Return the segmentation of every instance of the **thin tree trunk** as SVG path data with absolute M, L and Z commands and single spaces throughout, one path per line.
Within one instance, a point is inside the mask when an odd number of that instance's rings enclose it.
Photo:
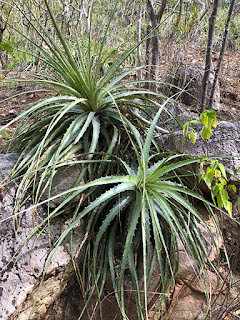
M 93 2 L 93 0 L 89 1 L 89 2 L 87 6 L 86 13 L 87 28 L 87 32 L 89 33 L 91 28 L 91 13 Z
M 160 60 L 159 43 L 159 37 L 157 34 L 153 36 L 152 41 L 152 54 L 151 71 L 151 79 L 156 80 L 157 80 L 157 77 Z
M 150 59 L 151 55 L 150 51 L 151 43 L 151 38 L 147 38 L 146 43 L 145 60 L 146 69 L 145 72 L 146 72 L 145 76 L 145 80 L 149 80 L 150 78 Z M 150 21 L 147 26 L 147 34 L 149 34 L 151 29 Z M 149 84 L 147 81 L 145 84 L 145 88 L 148 89 L 149 89 Z
M 229 9 L 228 16 L 225 27 L 225 32 L 223 38 L 222 45 L 220 53 L 216 70 L 213 84 L 211 90 L 208 109 L 212 108 L 214 94 L 215 92 L 216 85 L 218 78 L 222 62 L 226 46 L 227 36 L 228 38 L 229 27 L 233 13 L 234 6 L 235 4 L 235 0 L 232 0 Z
M 210 8 L 208 3 L 206 8 L 205 3 L 200 0 L 197 1 L 200 3 L 202 7 L 200 12 L 200 16 L 198 20 L 197 24 L 192 33 L 191 38 L 193 41 L 197 33 L 199 27 L 203 19 L 208 12 Z
M 217 12 L 219 4 L 219 0 L 214 0 L 213 8 L 211 16 L 209 20 L 209 24 L 208 41 L 207 52 L 206 57 L 205 70 L 203 79 L 202 90 L 202 95 L 201 99 L 200 112 L 204 111 L 205 105 L 206 95 L 208 87 L 208 81 L 210 72 L 212 56 L 212 47 L 214 35 L 215 26 L 216 22 Z
M 4 3 L 1 5 L 0 14 L 0 46 L 3 40 L 3 35 L 7 27 L 8 21 L 9 20 L 12 9 L 12 7 L 10 7 L 10 8 L 7 15 L 6 21 L 4 21 L 4 17 L 3 16 L 4 12 L 4 8 L 5 4 Z M 1 49 L 1 46 L 0 48 L 0 61 L 2 65 L 2 69 L 6 68 L 5 67 L 6 62 L 4 61 Z
M 139 17 L 137 25 L 137 42 L 139 43 L 141 40 L 141 29 L 142 13 L 142 7 L 140 1 L 139 4 L 138 13 Z M 142 63 L 141 60 L 141 51 L 142 47 L 140 44 L 137 48 L 137 66 L 140 67 Z M 141 81 L 141 70 L 138 70 L 137 73 L 137 80 Z
M 0 29 L 0 60 L 2 67 L 3 70 L 4 68 L 4 63 L 2 55 L 1 45 L 3 38 L 3 33 L 4 31 L 1 27 Z
M 157 33 L 155 33 L 146 45 L 146 61 L 148 66 L 149 66 L 150 58 L 150 47 L 152 43 L 152 54 L 151 65 L 149 69 L 150 71 L 149 73 L 147 69 L 146 78 L 147 79 L 149 79 L 149 75 L 151 79 L 156 80 L 157 78 L 157 74 L 160 60 L 159 59 L 160 54 L 159 51 L 159 37 Z M 152 0 L 147 0 L 147 11 L 150 19 L 151 25 L 151 27 L 155 29 L 160 23 L 162 17 L 167 3 L 167 0 L 162 0 L 162 4 L 160 9 L 158 13 L 156 14 L 155 14 L 153 5 Z M 151 90 L 154 90 L 156 86 L 152 84 L 151 86 Z M 149 23 L 148 28 L 150 25 Z
M 179 9 L 179 10 L 176 22 L 173 25 L 173 30 L 170 35 L 169 38 L 170 41 L 173 38 L 174 34 L 180 23 L 182 15 L 183 7 L 183 0 L 180 0 Z

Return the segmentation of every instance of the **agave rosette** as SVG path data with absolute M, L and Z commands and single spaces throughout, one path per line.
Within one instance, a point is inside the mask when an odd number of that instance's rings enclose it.
M 161 293 L 156 309 L 166 303 L 166 295 L 174 282 L 178 268 L 178 258 L 179 242 L 185 251 L 187 256 L 194 261 L 196 275 L 200 277 L 206 263 L 215 268 L 209 260 L 205 244 L 199 232 L 199 224 L 203 225 L 215 245 L 212 233 L 205 221 L 190 202 L 189 197 L 194 198 L 204 203 L 219 229 L 210 203 L 189 189 L 182 183 L 180 178 L 176 179 L 175 171 L 181 169 L 188 171 L 186 167 L 199 161 L 198 157 L 184 159 L 182 154 L 165 156 L 151 152 L 152 139 L 155 127 L 164 107 L 163 105 L 154 119 L 144 142 L 138 131 L 129 121 L 125 122 L 126 131 L 129 127 L 134 137 L 129 136 L 135 155 L 136 163 L 132 165 L 120 159 L 116 160 L 121 166 L 120 175 L 104 176 L 89 182 L 81 186 L 77 186 L 56 197 L 68 194 L 67 198 L 37 227 L 38 231 L 50 219 L 56 215 L 75 197 L 82 194 L 98 194 L 87 206 L 83 207 L 76 206 L 74 217 L 70 226 L 64 231 L 50 257 L 49 262 L 57 248 L 80 220 L 87 217 L 86 233 L 89 239 L 86 250 L 82 281 L 87 287 L 90 272 L 92 276 L 91 282 L 94 284 L 88 298 L 89 302 L 94 291 L 98 294 L 100 305 L 103 295 L 106 276 L 110 272 L 115 296 L 123 316 L 127 319 L 127 311 L 125 307 L 125 300 L 128 295 L 125 291 L 124 285 L 126 277 L 131 279 L 139 319 L 147 319 L 151 300 L 152 292 L 148 293 L 156 266 L 159 273 L 159 280 L 158 285 L 154 290 Z M 81 314 L 79 320 L 88 306 L 87 302 Z M 121 251 L 118 247 L 117 243 L 121 243 Z M 92 266 L 91 273 L 88 267 Z

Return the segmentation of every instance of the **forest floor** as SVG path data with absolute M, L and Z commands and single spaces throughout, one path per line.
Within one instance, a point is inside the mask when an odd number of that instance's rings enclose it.
M 222 121 L 224 120 L 229 121 L 240 121 L 240 50 L 236 51 L 230 51 L 230 50 L 225 53 L 222 64 L 219 79 L 221 99 L 220 101 L 221 105 L 219 114 L 217 114 L 219 120 Z M 205 66 L 205 52 L 197 47 L 193 46 L 192 48 L 189 48 L 184 56 L 183 63 L 184 65 L 193 66 Z M 161 56 L 160 62 L 160 78 L 164 78 L 174 64 L 174 62 L 169 63 L 171 56 L 166 53 Z M 218 60 L 218 54 L 213 51 L 213 64 L 215 70 Z M 175 64 L 179 62 L 177 59 Z
M 224 57 L 222 68 L 219 78 L 221 97 L 221 112 L 217 115 L 219 120 L 236 121 L 240 121 L 240 51 L 227 51 Z M 3 81 L 0 84 L 0 128 L 1 128 L 12 120 L 25 109 L 42 99 L 51 95 L 49 92 L 40 92 L 38 87 L 35 87 L 29 83 L 27 86 L 10 84 Z M 184 56 L 184 64 L 194 66 L 204 66 L 205 60 L 205 53 L 197 48 L 198 49 L 192 48 Z M 163 79 L 169 71 L 174 62 L 169 57 L 168 53 L 164 52 L 160 59 L 159 78 Z M 7 128 L 6 131 L 10 138 L 14 133 L 16 128 L 16 124 L 11 125 L 13 126 Z M 0 136 L 0 151 L 4 145 L 6 141 Z M 216 67 L 217 59 L 213 54 L 213 63 Z M 9 74 L 5 79 L 17 77 L 13 74 Z M 28 77 L 32 74 L 25 73 L 21 77 Z

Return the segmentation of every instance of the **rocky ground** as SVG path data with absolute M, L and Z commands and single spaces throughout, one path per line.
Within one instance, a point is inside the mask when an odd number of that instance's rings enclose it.
M 219 78 L 221 98 L 221 107 L 218 116 L 218 120 L 235 121 L 240 121 L 240 51 L 227 51 L 224 57 Z M 176 66 L 182 63 L 188 66 L 205 66 L 205 52 L 197 47 L 193 46 L 188 48 L 185 55 L 183 61 L 179 62 L 178 60 L 174 61 Z M 169 70 L 171 70 L 174 63 L 170 52 L 168 56 L 168 54 L 163 52 L 162 56 L 160 60 L 160 74 L 159 78 L 163 80 L 168 72 L 169 75 Z M 214 68 L 216 67 L 218 54 L 213 52 L 213 62 Z

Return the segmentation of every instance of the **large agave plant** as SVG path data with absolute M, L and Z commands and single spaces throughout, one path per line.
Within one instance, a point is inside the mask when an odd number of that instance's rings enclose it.
M 15 5 L 44 44 L 40 47 L 33 39 L 22 33 L 21 35 L 27 39 L 36 49 L 40 55 L 40 59 L 50 72 L 50 74 L 37 74 L 30 82 L 50 88 L 56 92 L 55 96 L 44 100 L 29 108 L 6 126 L 10 125 L 15 121 L 22 119 L 10 144 L 11 148 L 22 152 L 16 171 L 19 172 L 23 170 L 27 171 L 22 180 L 21 187 L 24 191 L 28 187 L 34 177 L 35 172 L 45 167 L 41 182 L 46 181 L 46 177 L 51 173 L 51 178 L 56 173 L 55 167 L 58 162 L 70 159 L 77 153 L 88 153 L 88 159 L 92 159 L 94 152 L 105 152 L 104 160 L 108 159 L 108 154 L 112 153 L 118 142 L 119 132 L 123 129 L 122 120 L 126 115 L 130 118 L 140 119 L 140 123 L 148 122 L 133 110 L 138 107 L 148 114 L 149 109 L 146 105 L 132 101 L 134 97 L 144 100 L 145 104 L 150 101 L 145 95 L 147 91 L 137 88 L 135 81 L 122 81 L 138 68 L 130 68 L 125 71 L 121 71 L 120 67 L 137 46 L 135 45 L 113 61 L 110 67 L 102 75 L 106 58 L 104 54 L 104 46 L 106 39 L 108 27 L 105 32 L 97 55 L 92 53 L 91 39 L 89 35 L 87 50 L 85 39 L 83 45 L 77 34 L 73 45 L 65 40 L 58 26 L 47 0 L 44 0 L 48 12 L 57 38 L 53 38 L 37 18 L 33 19 L 33 11 L 30 19 L 26 13 L 27 3 L 24 11 L 16 1 Z M 78 184 L 88 169 L 88 179 L 94 178 L 93 170 L 89 164 L 83 170 L 77 182 Z M 29 82 L 29 80 L 15 79 L 20 82 Z M 151 104 L 159 105 L 151 99 Z M 122 116 L 118 115 L 120 109 Z
M 156 312 L 166 301 L 165 296 L 174 282 L 178 266 L 179 242 L 189 257 L 194 260 L 197 275 L 201 277 L 201 270 L 208 261 L 207 253 L 204 242 L 199 233 L 199 224 L 203 225 L 212 238 L 211 231 L 199 213 L 189 201 L 189 197 L 203 201 L 215 221 L 214 215 L 208 202 L 186 187 L 180 179 L 176 180 L 176 171 L 199 161 L 199 159 L 193 158 L 183 159 L 183 155 L 174 155 L 164 156 L 150 151 L 154 130 L 158 119 L 164 107 L 163 105 L 155 117 L 144 141 L 130 122 L 125 119 L 126 130 L 130 129 L 134 137 L 129 136 L 135 156 L 130 157 L 137 163 L 124 162 L 121 158 L 117 161 L 121 166 L 121 174 L 112 176 L 104 176 L 65 192 L 68 196 L 37 228 L 32 234 L 58 213 L 75 197 L 84 193 L 88 195 L 99 190 L 98 195 L 91 203 L 83 208 L 77 206 L 72 223 L 59 239 L 57 244 L 49 260 L 67 235 L 82 218 L 87 217 L 86 233 L 89 239 L 85 256 L 85 264 L 83 268 L 83 281 L 87 286 L 87 272 L 91 269 L 93 288 L 89 295 L 89 301 L 93 292 L 97 292 L 99 305 L 104 294 L 104 287 L 107 274 L 110 274 L 115 297 L 124 319 L 128 319 L 125 303 L 126 294 L 124 285 L 126 276 L 131 279 L 131 284 L 135 297 L 138 319 L 148 319 L 150 299 L 148 292 L 156 265 L 159 275 L 159 285 L 154 289 L 162 294 L 156 306 Z M 121 251 L 117 247 L 116 243 L 121 243 Z M 142 274 L 141 280 L 138 274 Z

